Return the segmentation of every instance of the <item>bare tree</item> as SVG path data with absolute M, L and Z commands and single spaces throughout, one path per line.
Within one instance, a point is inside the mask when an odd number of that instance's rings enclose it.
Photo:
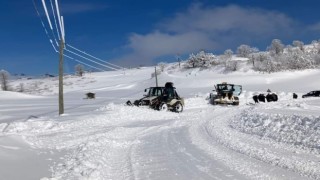
M 159 64 L 158 62 L 158 64 L 159 67 L 162 73 L 164 70 L 167 65 L 165 62 L 160 62 Z
M 9 89 L 8 85 L 9 73 L 7 71 L 3 70 L 1 70 L 0 73 L 0 79 L 1 87 L 3 91 L 8 91 Z
M 82 77 L 84 72 L 84 68 L 83 65 L 79 64 L 78 63 L 75 67 L 75 70 L 76 74 L 80 76 L 81 77 Z

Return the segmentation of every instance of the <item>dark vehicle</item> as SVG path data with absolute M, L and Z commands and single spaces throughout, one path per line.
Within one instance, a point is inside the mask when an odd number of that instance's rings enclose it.
M 320 97 L 320 91 L 316 90 L 317 91 L 312 91 L 304 95 L 302 95 L 302 98 L 311 97 Z
M 149 106 L 152 101 L 158 97 L 163 95 L 163 90 L 164 92 L 165 87 L 151 87 L 146 89 L 143 91 L 148 92 L 148 93 L 144 95 L 144 97 L 138 100 L 135 100 L 133 103 L 133 104 L 129 101 L 127 101 L 127 105 L 145 106 Z
M 237 97 L 241 94 L 242 90 L 242 86 L 240 85 L 229 84 L 225 82 L 218 84 L 215 87 L 214 93 L 210 93 L 209 102 L 214 105 L 220 104 L 223 105 L 239 105 L 239 97 Z
M 165 87 L 162 95 L 156 98 L 150 103 L 150 107 L 156 110 L 165 111 L 170 111 L 177 112 L 179 113 L 183 111 L 184 103 L 184 99 L 180 97 L 176 91 L 176 88 L 174 87 L 172 82 L 167 82 L 165 85 Z
M 148 94 L 144 95 L 146 97 L 134 101 L 133 104 L 129 101 L 127 101 L 126 105 L 144 106 L 148 106 L 153 109 L 163 111 L 169 111 L 177 112 L 179 113 L 183 111 L 184 103 L 184 99 L 179 96 L 176 91 L 175 87 L 173 87 L 173 83 L 169 82 L 167 82 L 164 87 L 151 87 L 145 90 L 146 93 L 148 90 Z

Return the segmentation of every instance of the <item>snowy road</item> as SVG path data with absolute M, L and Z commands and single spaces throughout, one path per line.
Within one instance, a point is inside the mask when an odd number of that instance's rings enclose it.
M 242 116 L 238 116 L 248 110 L 252 111 L 261 109 L 262 105 L 254 107 L 243 105 L 239 107 L 231 107 L 211 106 L 202 98 L 189 98 L 186 103 L 193 105 L 187 106 L 184 113 L 159 112 L 144 108 L 128 107 L 121 105 L 110 104 L 100 108 L 89 115 L 80 119 L 66 115 L 65 121 L 61 122 L 46 118 L 23 122 L 12 123 L 5 131 L 5 135 L 22 135 L 29 144 L 35 149 L 48 149 L 67 152 L 60 162 L 53 165 L 53 177 L 59 179 L 83 179 L 87 178 L 98 179 L 308 179 L 319 179 L 320 175 L 318 171 L 320 158 L 318 153 L 311 153 L 307 150 L 301 149 L 254 135 L 241 132 L 241 128 L 234 124 L 229 124 Z

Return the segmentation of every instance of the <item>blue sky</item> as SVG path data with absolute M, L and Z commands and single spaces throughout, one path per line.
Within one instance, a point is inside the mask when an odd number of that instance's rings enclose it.
M 175 1 L 169 0 L 86 0 L 59 0 L 62 13 L 64 17 L 67 43 L 95 56 L 119 65 L 133 66 L 138 65 L 151 65 L 161 61 L 169 62 L 175 59 L 175 54 L 180 54 L 185 57 L 189 54 L 203 49 L 214 54 L 220 54 L 227 49 L 235 50 L 240 44 L 246 44 L 264 51 L 273 39 L 280 39 L 285 44 L 291 44 L 293 40 L 300 40 L 307 44 L 314 40 L 320 40 L 320 14 L 318 9 L 320 1 L 314 0 L 294 1 L 290 0 L 196 0 L 179 0 Z M 1 24 L 0 33 L 1 40 L 0 47 L 0 69 L 4 69 L 13 74 L 20 73 L 41 75 L 47 73 L 56 74 L 58 70 L 58 54 L 54 52 L 33 6 L 32 0 L 23 1 L 19 0 L 0 1 L 0 20 Z M 72 73 L 77 62 L 65 58 L 65 73 Z M 43 20 L 47 23 L 40 0 L 35 0 Z M 84 59 L 83 62 L 90 63 Z

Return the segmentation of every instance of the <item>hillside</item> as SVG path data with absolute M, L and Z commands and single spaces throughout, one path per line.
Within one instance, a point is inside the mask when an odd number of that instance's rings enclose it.
M 158 76 L 160 86 L 167 82 L 173 82 L 180 96 L 185 97 L 185 107 L 183 113 L 161 112 L 146 108 L 130 107 L 124 105 L 127 100 L 133 100 L 143 97 L 144 89 L 155 85 L 155 79 L 151 78 L 154 68 L 147 67 L 138 69 L 87 74 L 83 77 L 69 76 L 65 77 L 65 114 L 58 117 L 57 88 L 57 78 L 29 79 L 16 80 L 9 83 L 14 87 L 24 84 L 24 93 L 0 91 L 0 174 L 5 179 L 159 179 L 320 179 L 320 141 L 320 98 L 308 98 L 302 99 L 301 95 L 313 90 L 320 90 L 318 79 L 320 75 L 320 69 L 297 71 L 288 71 L 269 74 L 250 70 L 231 72 L 199 68 L 184 69 L 168 68 Z M 216 83 L 227 82 L 242 85 L 244 90 L 240 97 L 240 105 L 235 107 L 227 106 L 211 106 L 206 99 Z M 252 94 L 266 92 L 267 88 L 277 93 L 280 101 L 253 105 Z M 87 92 L 96 92 L 96 100 L 84 99 Z M 292 92 L 298 93 L 298 99 L 292 99 Z

